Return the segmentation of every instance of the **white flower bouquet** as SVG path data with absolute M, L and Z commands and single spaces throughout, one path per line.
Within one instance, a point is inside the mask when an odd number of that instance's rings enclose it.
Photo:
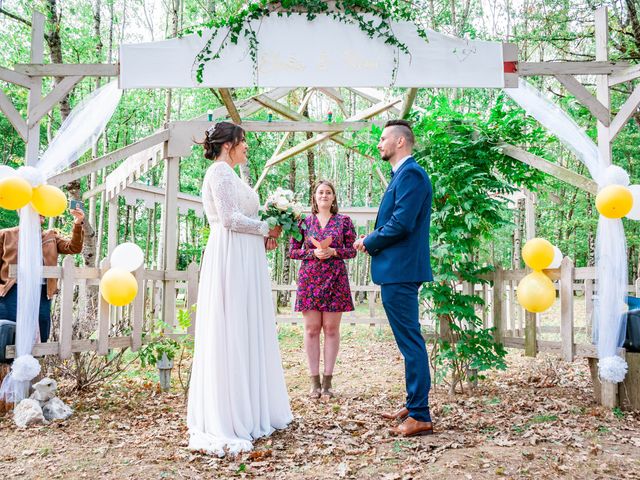
M 295 195 L 292 191 L 278 187 L 273 193 L 269 195 L 263 208 L 260 212 L 260 218 L 268 223 L 270 229 L 280 225 L 283 231 L 283 235 L 293 237 L 299 241 L 303 238 L 302 233 L 298 227 L 298 222 L 304 218 L 303 209 L 302 205 L 296 201 Z

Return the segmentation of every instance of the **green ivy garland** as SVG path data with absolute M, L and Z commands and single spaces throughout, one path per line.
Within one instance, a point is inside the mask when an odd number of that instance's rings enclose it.
M 381 38 L 388 45 L 396 49 L 391 84 L 394 84 L 396 79 L 400 53 L 410 55 L 409 48 L 394 35 L 391 21 L 409 21 L 416 24 L 418 34 L 427 41 L 426 32 L 416 22 L 415 10 L 410 2 L 403 0 L 336 0 L 332 3 L 321 0 L 258 0 L 247 5 L 238 13 L 227 18 L 217 18 L 204 24 L 185 30 L 182 34 L 195 32 L 202 37 L 204 28 L 211 28 L 211 34 L 204 46 L 196 56 L 194 63 L 195 78 L 198 83 L 202 83 L 204 70 L 208 62 L 219 59 L 222 52 L 229 42 L 236 44 L 242 34 L 248 39 L 250 57 L 253 63 L 254 73 L 254 82 L 257 83 L 257 74 L 258 42 L 256 34 L 251 25 L 252 21 L 261 19 L 275 12 L 280 17 L 294 14 L 305 15 L 308 21 L 313 21 L 319 14 L 325 14 L 345 24 L 357 25 L 369 38 Z M 213 42 L 222 28 L 229 30 L 215 52 L 212 47 Z M 374 15 L 377 19 L 368 19 L 366 15 Z

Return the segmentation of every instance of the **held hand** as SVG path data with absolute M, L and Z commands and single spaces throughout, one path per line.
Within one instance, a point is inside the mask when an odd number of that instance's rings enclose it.
M 79 224 L 83 222 L 84 220 L 84 214 L 83 210 L 77 208 L 73 210 L 70 210 L 71 215 L 74 217 L 74 222 L 75 224 Z
M 268 252 L 277 248 L 277 241 L 275 238 L 271 237 L 265 237 L 265 248 Z
M 323 249 L 314 249 L 313 252 L 317 259 L 324 260 L 330 258 L 335 255 L 335 249 L 330 247 L 329 248 Z
M 282 227 L 278 225 L 278 226 L 275 227 L 269 230 L 268 236 L 273 238 L 277 238 L 281 235 L 282 231 Z
M 368 253 L 364 244 L 364 240 L 365 236 L 361 235 L 359 239 L 354 242 L 353 247 L 358 251 L 364 253 Z

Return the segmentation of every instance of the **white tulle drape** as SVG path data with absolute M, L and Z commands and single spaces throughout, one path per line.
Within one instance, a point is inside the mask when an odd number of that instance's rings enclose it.
M 16 358 L 13 363 L 11 372 L 6 376 L 0 388 L 0 398 L 17 403 L 28 395 L 31 380 L 37 376 L 40 370 L 39 362 L 30 354 L 39 334 L 38 322 L 40 298 L 42 287 L 42 236 L 39 215 L 30 204 L 20 210 L 17 282 L 18 286 L 18 299 L 16 319 Z M 118 104 L 122 93 L 117 87 L 117 82 L 112 82 L 95 91 L 75 107 L 63 124 L 47 150 L 40 159 L 35 168 L 25 166 L 22 174 L 33 186 L 62 171 L 81 156 L 100 136 Z
M 623 225 L 621 219 L 611 219 L 600 216 L 596 239 L 596 283 L 597 299 L 594 306 L 594 340 L 597 344 L 599 360 L 599 374 L 602 379 L 615 383 L 623 381 L 627 371 L 627 363 L 617 353 L 625 327 L 625 318 L 627 287 L 627 252 Z M 602 158 L 596 145 L 568 115 L 540 92 L 521 78 L 518 89 L 504 89 L 508 95 L 552 133 L 582 161 L 600 188 L 612 183 L 628 184 L 628 177 L 622 169 L 607 165 Z

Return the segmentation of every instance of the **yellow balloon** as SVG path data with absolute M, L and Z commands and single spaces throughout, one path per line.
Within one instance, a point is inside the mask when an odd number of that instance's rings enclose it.
M 65 195 L 60 188 L 50 185 L 42 184 L 38 187 L 33 189 L 33 196 L 31 202 L 35 210 L 40 214 L 44 216 L 53 217 L 60 215 L 64 212 L 67 207 L 67 200 Z
M 552 306 L 555 301 L 556 295 L 554 286 L 551 280 L 542 272 L 532 272 L 521 280 L 518 285 L 516 293 L 518 302 L 528 311 L 536 313 L 543 312 Z
M 633 195 L 629 189 L 621 185 L 612 184 L 605 187 L 596 195 L 596 208 L 602 215 L 608 218 L 622 218 L 630 212 L 633 206 Z
M 100 292 L 105 301 L 111 305 L 116 306 L 123 306 L 129 304 L 136 296 L 138 289 L 138 285 L 134 276 L 128 271 L 118 268 L 110 268 L 103 276 L 100 282 Z
M 27 205 L 30 201 L 32 197 L 32 188 L 28 181 L 20 177 L 14 176 L 0 180 L 0 207 L 11 210 L 17 210 Z
M 553 246 L 550 242 L 542 238 L 534 238 L 528 241 L 527 241 L 522 250 L 522 256 L 525 264 L 535 271 L 540 271 L 550 266 L 553 261 L 555 254 Z

